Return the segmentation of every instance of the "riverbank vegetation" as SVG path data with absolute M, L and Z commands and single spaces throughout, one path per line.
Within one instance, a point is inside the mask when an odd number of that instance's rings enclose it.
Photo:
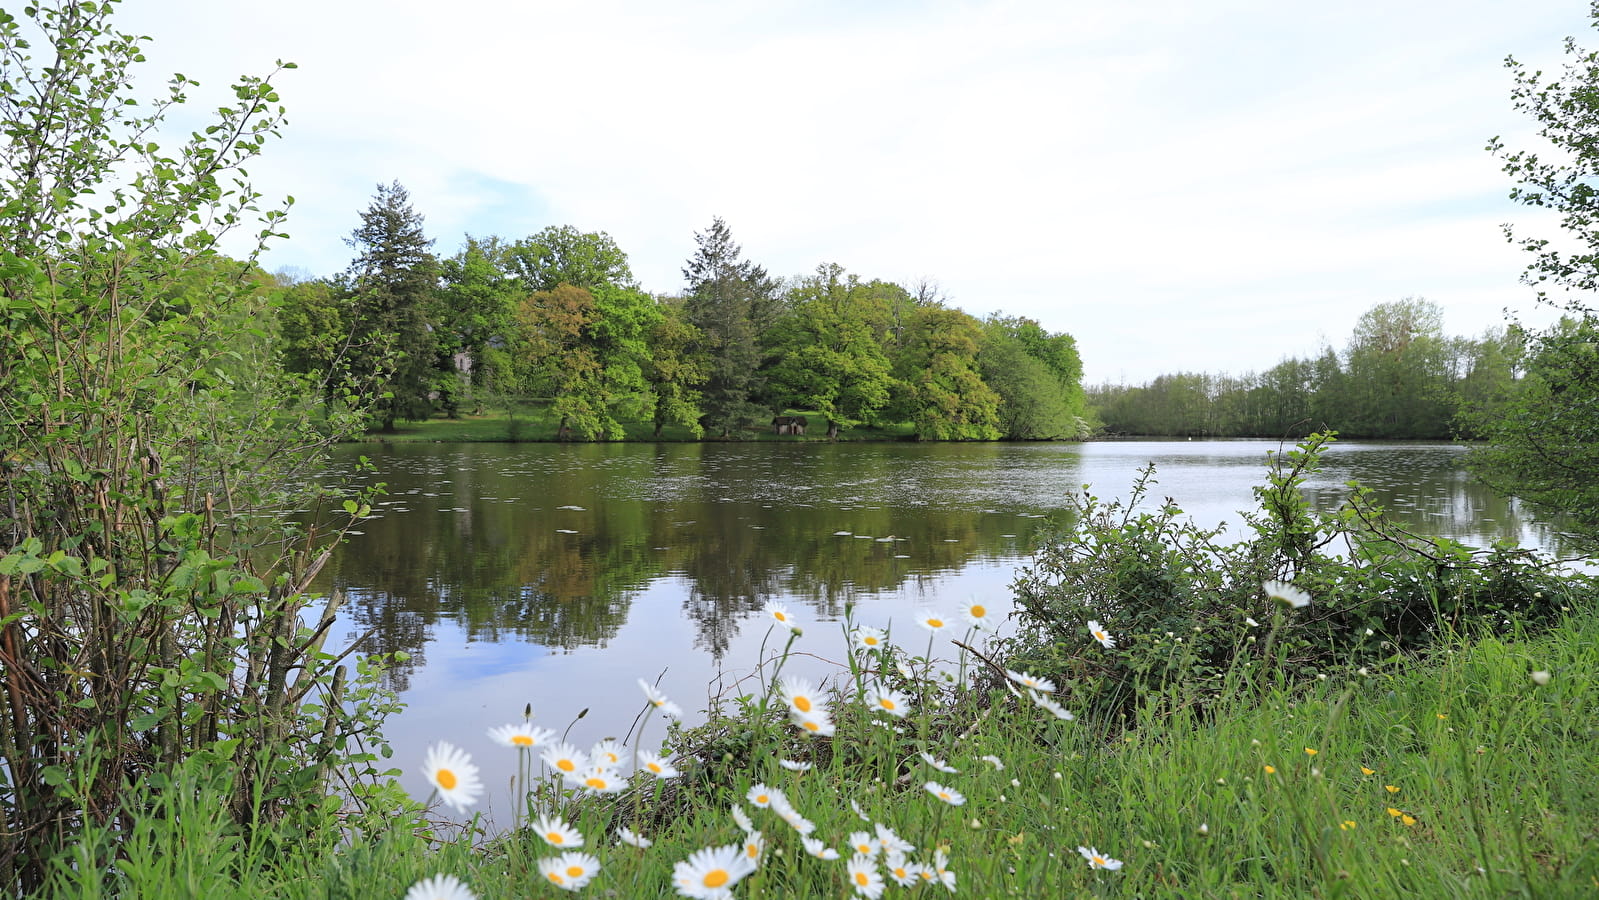
M 466 816 L 484 792 L 468 756 L 440 747 L 426 759 L 390 760 L 379 726 L 397 702 L 375 676 L 385 661 L 327 644 L 341 601 L 306 592 L 336 543 L 371 510 L 368 497 L 306 487 L 328 444 L 356 432 L 505 398 L 539 397 L 571 437 L 610 437 L 628 421 L 731 437 L 777 409 L 816 410 L 825 431 L 888 421 L 928 438 L 1056 437 L 1080 431 L 1085 417 L 1074 341 L 1023 319 L 976 320 L 921 290 L 853 277 L 834 267 L 782 284 L 745 260 L 720 219 L 698 237 L 681 299 L 642 295 L 604 236 L 554 228 L 525 242 L 474 241 L 455 259 L 435 259 L 400 186 L 382 188 L 355 234 L 358 257 L 344 276 L 278 288 L 216 247 L 231 228 L 276 236 L 283 211 L 263 207 L 242 168 L 276 135 L 284 115 L 270 78 L 242 78 L 208 124 L 172 150 L 157 143 L 165 115 L 199 87 L 179 75 L 153 103 L 130 94 L 141 42 L 109 24 L 114 4 L 55 1 L 0 14 L 0 169 L 6 193 L 0 211 L 0 530 L 0 891 L 27 896 L 400 897 L 419 879 L 449 874 L 487 898 L 575 888 L 657 896 L 739 893 L 876 895 L 887 877 L 984 896 L 1062 893 L 1569 896 L 1599 885 L 1593 736 L 1594 584 L 1508 547 L 1479 552 L 1394 531 L 1358 492 L 1338 516 L 1311 516 L 1298 489 L 1323 441 L 1278 456 L 1247 540 L 1224 547 L 1175 516 L 1082 499 L 1075 527 L 1048 544 L 1015 585 L 1023 612 L 1007 640 L 978 644 L 996 625 L 981 599 L 884 632 L 846 622 L 841 643 L 771 607 L 775 652 L 738 695 L 709 703 L 704 727 L 667 730 L 653 717 L 672 703 L 644 686 L 641 724 L 620 743 L 577 751 L 527 720 L 490 735 L 439 734 L 468 753 L 525 753 L 525 823 L 556 816 L 536 830 L 448 826 L 433 799 Z M 1543 410 L 1581 395 L 1584 356 L 1540 371 L 1548 395 L 1526 395 L 1526 410 Z M 783 679 L 788 653 L 824 653 L 842 662 L 826 686 Z M 437 796 L 405 797 L 391 767 L 424 771 Z M 581 777 L 532 781 L 537 766 L 564 756 Z
M 984 643 L 998 624 L 980 600 L 881 630 L 849 621 L 831 628 L 777 604 L 766 608 L 769 652 L 733 696 L 713 698 L 705 724 L 685 729 L 672 724 L 683 696 L 641 679 L 634 729 L 594 748 L 572 748 L 532 710 L 507 712 L 507 726 L 485 735 L 441 733 L 430 758 L 393 761 L 428 774 L 432 798 L 369 791 L 338 819 L 340 837 L 232 825 L 204 768 L 187 766 L 174 784 L 129 786 L 162 815 L 128 831 L 92 828 L 53 868 L 52 896 L 401 897 L 416 883 L 446 875 L 480 898 L 617 891 L 644 897 L 733 895 L 874 896 L 911 887 L 983 897 L 1092 893 L 1137 896 L 1575 896 L 1599 885 L 1599 859 L 1589 849 L 1599 818 L 1590 716 L 1599 688 L 1585 673 L 1599 661 L 1593 583 L 1524 556 L 1474 554 L 1385 532 L 1357 496 L 1344 514 L 1311 517 L 1294 500 L 1319 451 L 1316 443 L 1280 456 L 1268 474 L 1254 535 L 1227 546 L 1173 516 L 1083 500 L 1079 525 L 1052 542 L 1016 583 L 1022 605 L 1013 635 Z M 507 786 L 481 784 L 470 756 L 519 753 L 523 775 Z M 487 823 L 471 814 L 486 792 L 509 789 L 520 798 L 516 822 Z M 784 674 L 793 653 L 840 660 L 823 685 Z M 695 866 L 696 854 L 727 848 L 718 863 Z

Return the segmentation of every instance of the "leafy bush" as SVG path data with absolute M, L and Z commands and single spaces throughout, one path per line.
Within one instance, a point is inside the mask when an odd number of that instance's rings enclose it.
M 1105 502 L 1085 491 L 1070 500 L 1074 526 L 1051 537 L 1014 582 L 1020 627 L 1002 648 L 1014 667 L 1055 677 L 1070 685 L 1076 706 L 1103 715 L 1126 718 L 1143 700 L 1165 696 L 1173 702 L 1204 703 L 1228 677 L 1291 683 L 1420 651 L 1446 635 L 1515 624 L 1537 629 L 1552 623 L 1577 593 L 1592 590 L 1594 579 L 1564 572 L 1528 551 L 1502 547 L 1476 551 L 1452 541 L 1419 538 L 1390 525 L 1357 484 L 1342 508 L 1329 516 L 1314 513 L 1300 490 L 1333 436 L 1312 435 L 1294 449 L 1269 455 L 1266 484 L 1255 490 L 1260 509 L 1244 516 L 1253 533 L 1247 540 L 1224 544 L 1220 529 L 1198 527 L 1168 498 L 1152 511 L 1139 511 L 1155 482 L 1153 465 L 1140 472 L 1128 500 Z M 1312 597 L 1310 605 L 1292 609 L 1267 596 L 1265 582 L 1289 582 Z M 1090 619 L 1100 621 L 1120 653 L 1087 653 L 1094 640 L 1085 626 Z

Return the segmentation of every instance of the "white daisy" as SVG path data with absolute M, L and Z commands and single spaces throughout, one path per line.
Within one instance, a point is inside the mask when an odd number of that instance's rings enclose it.
M 993 607 L 976 599 L 960 604 L 959 613 L 972 627 L 980 629 L 990 629 L 994 626 Z
M 699 849 L 687 859 L 674 865 L 673 881 L 680 895 L 698 900 L 723 900 L 731 896 L 731 890 L 736 883 L 756 870 L 756 865 L 744 856 L 743 847 L 737 844 Z
M 822 840 L 809 837 L 802 837 L 802 843 L 807 853 L 822 860 L 835 860 L 840 858 L 838 851 L 827 847 Z
M 1122 866 L 1122 862 L 1101 854 L 1096 848 L 1079 846 L 1078 851 L 1085 858 L 1092 869 L 1119 870 Z
M 859 831 L 848 834 L 847 843 L 856 855 L 872 856 L 879 852 L 882 848 L 873 834 L 866 831 Z
M 770 808 L 774 802 L 786 802 L 786 797 L 781 790 L 771 788 L 763 784 L 756 784 L 749 789 L 746 794 L 746 800 L 758 807 L 765 808 Z
M 1311 602 L 1310 594 L 1291 584 L 1272 580 L 1264 581 L 1262 586 L 1266 595 L 1291 608 L 1298 608 L 1306 606 Z
M 657 778 L 664 779 L 675 777 L 681 774 L 675 767 L 670 760 L 659 754 L 649 751 L 639 751 L 638 756 L 640 767 L 649 772 Z
M 533 830 L 550 845 L 564 849 L 570 849 L 583 846 L 584 838 L 576 829 L 557 816 L 540 816 L 533 825 Z
M 741 805 L 735 804 L 730 807 L 731 815 L 741 830 L 747 833 L 755 830 L 753 823 L 746 811 L 744 811 Z
M 850 884 L 857 894 L 875 900 L 881 897 L 885 888 L 885 883 L 877 868 L 873 857 L 865 854 L 855 854 L 848 863 L 848 875 Z
M 857 647 L 864 650 L 873 650 L 880 649 L 887 644 L 886 633 L 881 629 L 868 626 L 858 626 L 854 633 L 854 639 Z
M 870 823 L 871 819 L 861 808 L 856 800 L 852 798 L 849 802 L 852 810 L 861 821 Z
M 568 891 L 578 891 L 589 883 L 599 871 L 600 865 L 598 858 L 590 854 L 575 851 L 564 853 L 557 857 L 539 860 L 539 872 L 551 883 Z
M 951 893 L 956 892 L 956 874 L 948 869 L 948 859 L 946 851 L 940 848 L 935 851 L 935 863 L 932 871 L 940 883 Z
M 919 755 L 927 764 L 942 772 L 952 774 L 958 774 L 959 770 L 951 766 L 943 760 L 925 751 L 921 751 Z
M 779 765 L 786 769 L 791 771 L 802 772 L 810 771 L 813 767 L 813 763 L 804 761 L 793 760 L 784 758 L 779 760 Z
M 796 633 L 800 632 L 800 626 L 785 604 L 774 602 L 768 602 L 763 609 L 763 614 L 768 618 Z
M 1027 673 L 1010 670 L 1006 670 L 1007 677 L 1015 683 L 1031 690 L 1049 693 L 1055 692 L 1056 688 L 1055 684 L 1048 679 L 1031 675 Z
M 746 834 L 742 849 L 745 857 L 753 864 L 758 863 L 764 854 L 765 844 L 764 834 L 758 830 Z
M 626 844 L 641 849 L 648 849 L 654 842 L 624 826 L 617 826 L 616 835 L 619 843 Z
M 567 782 L 575 787 L 583 788 L 595 795 L 618 793 L 626 786 L 626 781 L 615 768 L 605 766 L 591 765 L 566 778 Z
M 804 716 L 814 715 L 819 712 L 826 714 L 827 705 L 816 684 L 806 679 L 786 676 L 779 679 L 779 693 L 792 714 Z
M 911 886 L 918 883 L 920 866 L 908 861 L 904 855 L 896 853 L 887 855 L 884 862 L 887 870 L 887 876 L 901 886 Z
M 835 726 L 830 717 L 823 712 L 819 714 L 805 715 L 791 713 L 791 721 L 796 727 L 809 734 L 822 737 L 829 737 L 835 734 Z
M 483 786 L 478 777 L 478 769 L 470 760 L 469 755 L 444 741 L 428 749 L 422 772 L 444 803 L 462 812 L 474 803 L 483 792 Z
M 876 837 L 884 852 L 894 852 L 909 853 L 915 851 L 915 846 L 901 838 L 891 829 L 881 823 L 874 823 Z
M 567 742 L 562 742 L 546 748 L 540 756 L 543 762 L 565 776 L 572 776 L 589 764 L 585 755 Z
M 528 723 L 501 726 L 490 729 L 487 733 L 490 738 L 500 745 L 525 750 L 543 746 L 555 738 L 556 732 L 550 729 L 535 727 Z
M 1005 767 L 1003 761 L 998 757 L 994 755 L 987 755 L 979 757 L 993 766 L 996 771 L 1003 771 Z
M 946 803 L 953 806 L 959 806 L 965 804 L 965 797 L 960 792 L 932 781 L 927 781 L 924 787 L 929 793 Z
M 1107 649 L 1114 648 L 1115 642 L 1108 632 L 1101 625 L 1097 620 L 1089 620 L 1088 625 L 1088 629 L 1091 635 Z
M 648 682 L 641 678 L 638 683 L 649 703 L 665 715 L 672 718 L 681 718 L 683 714 L 682 708 L 677 704 L 669 700 L 666 695 Z
M 613 768 L 619 766 L 627 760 L 631 754 L 629 748 L 613 738 L 607 738 L 595 744 L 588 757 L 591 764 Z
M 886 686 L 871 686 L 865 692 L 865 702 L 868 708 L 875 711 L 885 712 L 895 717 L 902 718 L 910 711 L 910 700 L 905 695 Z
M 1051 698 L 1036 692 L 1029 692 L 1030 699 L 1037 705 L 1050 711 L 1056 718 L 1066 721 L 1073 721 L 1076 717 L 1063 706 Z
M 948 621 L 941 613 L 925 610 L 916 615 L 917 624 L 925 629 L 934 632 L 940 631 L 949 625 Z
M 439 875 L 416 882 L 409 890 L 403 900 L 475 900 L 475 896 L 461 881 L 450 875 Z

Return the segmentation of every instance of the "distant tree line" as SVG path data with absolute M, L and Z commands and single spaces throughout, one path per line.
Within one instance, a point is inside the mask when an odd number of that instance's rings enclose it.
M 1443 333 L 1441 309 L 1429 300 L 1409 298 L 1377 304 L 1361 316 L 1342 353 L 1328 346 L 1312 358 L 1289 357 L 1264 372 L 1239 375 L 1199 373 L 1165 374 L 1143 385 L 1100 385 L 1087 389 L 1090 404 L 1108 432 L 1126 434 L 1231 437 L 1302 436 L 1316 430 L 1334 430 L 1347 437 L 1386 439 L 1448 439 L 1477 436 L 1493 410 L 1508 402 L 1520 384 L 1520 375 L 1528 364 L 1526 333 L 1515 327 L 1490 329 L 1478 338 L 1450 337 Z
M 746 258 L 721 218 L 695 237 L 697 249 L 684 265 L 685 291 L 679 296 L 653 296 L 638 288 L 625 254 L 607 234 L 553 226 L 520 240 L 470 237 L 453 257 L 437 257 L 403 186 L 382 185 L 349 240 L 356 254 L 348 269 L 336 276 L 282 285 L 277 334 L 286 367 L 316 377 L 326 402 L 374 409 L 373 428 L 393 431 L 397 421 L 533 405 L 555 422 L 560 436 L 588 440 L 621 439 L 626 422 L 683 427 L 696 436 L 726 437 L 769 426 L 786 409 L 820 416 L 815 425 L 831 438 L 854 426 L 911 423 L 918 438 L 939 440 L 1076 439 L 1091 432 L 1076 341 L 1068 334 L 1048 332 L 1032 319 L 995 315 L 981 321 L 945 303 L 935 287 L 866 279 L 826 263 L 810 275 L 781 280 Z

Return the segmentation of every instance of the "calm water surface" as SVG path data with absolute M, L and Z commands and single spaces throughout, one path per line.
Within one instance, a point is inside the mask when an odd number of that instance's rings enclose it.
M 446 739 L 470 751 L 484 770 L 494 818 L 509 820 L 506 787 L 516 756 L 485 738 L 487 728 L 516 721 L 531 702 L 538 724 L 562 730 L 586 707 L 571 736 L 580 745 L 626 732 L 643 703 L 636 679 L 655 680 L 693 715 L 712 696 L 746 693 L 764 642 L 781 647 L 757 612 L 767 601 L 785 602 L 808 627 L 794 648 L 804 654 L 786 671 L 821 677 L 835 673 L 841 654 L 840 622 L 848 604 L 857 622 L 889 628 L 918 654 L 927 644 L 912 615 L 926 607 L 953 615 L 959 602 L 978 597 L 1008 612 L 1009 584 L 1042 530 L 1060 520 L 1065 497 L 1085 487 L 1103 499 L 1126 495 L 1137 469 L 1153 461 L 1157 468 L 1156 498 L 1170 496 L 1199 524 L 1226 523 L 1235 538 L 1274 441 L 1128 442 L 1076 444 L 391 444 L 346 448 L 342 461 L 369 456 L 388 493 L 324 572 L 319 588 L 348 594 L 347 636 L 371 631 L 363 651 L 409 653 L 390 675 L 408 708 L 385 728 L 408 788 L 425 795 L 417 771 L 427 744 Z M 1483 546 L 1499 539 L 1559 552 L 1561 533 L 1470 481 L 1459 466 L 1464 449 L 1451 444 L 1334 444 L 1308 492 L 1319 508 L 1337 507 L 1351 478 L 1369 486 L 1395 519 L 1412 530 Z M 664 733 L 657 723 L 645 737 L 651 743 Z

